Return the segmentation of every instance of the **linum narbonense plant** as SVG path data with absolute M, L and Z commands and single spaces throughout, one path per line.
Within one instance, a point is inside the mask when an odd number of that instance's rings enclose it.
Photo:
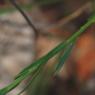
M 81 36 L 80 35 L 85 32 L 87 28 L 91 26 L 91 25 L 95 23 L 95 14 L 93 14 L 89 19 L 88 17 L 88 21 L 82 26 L 81 27 L 78 31 L 76 31 L 73 35 L 63 42 L 62 42 L 53 49 L 48 53 L 39 59 L 30 64 L 29 66 L 24 69 L 15 77 L 13 82 L 7 86 L 1 89 L 0 90 L 0 95 L 5 95 L 9 92 L 15 88 L 24 80 L 30 77 L 31 76 L 32 76 L 30 80 L 27 84 L 25 88 L 17 95 L 19 95 L 29 88 L 31 87 L 31 91 L 29 95 L 46 95 L 47 87 L 49 86 L 48 82 L 49 84 L 50 79 L 54 76 L 58 75 L 64 63 L 70 54 L 72 47 L 77 39 Z M 61 52 L 62 51 L 64 50 L 64 54 L 60 57 L 58 62 L 54 63 L 56 64 L 52 66 L 53 67 L 46 69 L 48 70 L 45 70 L 45 66 L 49 60 L 57 54 Z M 19 6 L 12 0 L 10 0 L 13 5 L 18 9 L 25 18 L 30 26 L 37 32 L 36 28 L 34 26 L 26 15 L 25 12 L 23 12 Z M 40 94 L 38 91 L 40 88 Z

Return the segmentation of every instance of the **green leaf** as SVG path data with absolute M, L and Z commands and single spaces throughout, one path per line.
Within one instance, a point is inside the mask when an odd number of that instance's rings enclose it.
M 73 46 L 74 42 L 72 43 L 65 48 L 67 49 L 65 49 L 63 54 L 59 60 L 59 62 L 56 67 L 56 72 L 59 72 L 63 66 L 66 60 L 67 60 L 71 53 Z
M 22 73 L 21 71 L 16 78 L 13 82 L 14 83 L 12 83 L 6 87 L 0 90 L 0 95 L 5 95 L 10 91 L 19 85 L 23 80 L 31 75 L 31 71 L 32 72 L 37 68 L 42 65 L 46 64 L 49 59 L 50 59 L 58 53 L 60 52 L 70 44 L 76 40 L 83 32 L 85 32 L 86 29 L 94 23 L 95 23 L 95 15 L 90 19 L 89 20 L 86 24 L 81 27 L 79 31 L 76 32 L 69 38 L 64 42 L 63 42 L 58 45 L 52 50 L 47 54 L 36 61 L 31 64 L 23 70 L 22 69 Z
M 19 78 L 12 83 L 6 87 L 0 90 L 0 95 L 5 95 L 10 91 L 19 85 L 20 83 L 24 78 L 24 76 L 23 76 Z
M 33 75 L 31 79 L 28 83 L 27 85 L 26 83 L 26 86 L 22 91 L 17 94 L 18 95 L 20 95 L 31 86 L 36 77 L 38 76 L 40 72 L 43 68 L 43 66 L 39 66 L 36 71 Z
M 20 77 L 23 73 L 28 72 L 34 71 L 32 70 L 37 66 L 41 64 L 46 64 L 47 61 L 58 53 L 60 52 L 65 48 L 71 43 L 75 41 L 83 32 L 85 32 L 86 29 L 95 22 L 95 14 L 94 17 L 93 17 L 90 19 L 89 20 L 86 24 L 81 27 L 80 30 L 75 33 L 69 38 L 64 42 L 61 43 L 52 50 L 47 54 L 36 61 L 31 64 L 19 73 L 16 77 L 16 78 Z

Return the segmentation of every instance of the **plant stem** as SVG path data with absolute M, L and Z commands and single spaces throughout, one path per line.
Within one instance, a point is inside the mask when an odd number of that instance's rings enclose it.
M 36 35 L 37 37 L 38 31 L 34 25 L 33 24 L 31 20 L 28 15 L 27 15 L 25 11 L 24 12 L 22 8 L 21 10 L 21 6 L 20 8 L 19 4 L 16 4 L 18 3 L 14 0 L 9 0 L 16 9 L 20 12 L 27 22 L 31 28 L 32 28 Z
M 95 15 L 91 17 L 86 24 L 81 27 L 79 31 L 75 33 L 68 39 L 64 42 L 63 42 L 57 46 L 57 47 L 52 50 L 46 55 L 36 61 L 30 65 L 26 68 L 20 73 L 18 78 L 15 79 L 17 80 L 13 80 L 15 81 L 8 86 L 0 90 L 0 95 L 5 95 L 10 91 L 16 87 L 26 78 L 30 75 L 31 75 L 31 73 L 33 70 L 32 71 L 33 67 L 37 66 L 35 67 L 46 64 L 48 60 L 58 53 L 60 52 L 66 47 L 73 42 L 84 32 L 85 32 L 85 30 L 89 27 L 94 23 L 95 23 Z M 25 73 L 26 70 L 28 72 Z M 24 72 L 24 75 L 23 73 Z

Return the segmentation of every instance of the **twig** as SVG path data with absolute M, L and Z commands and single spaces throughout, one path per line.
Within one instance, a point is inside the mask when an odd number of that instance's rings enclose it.
M 14 0 L 9 0 L 12 4 L 22 15 L 25 19 L 29 25 L 34 31 L 37 37 L 38 33 L 38 30 L 36 28 L 33 24 L 31 20 L 27 14 L 28 13 L 24 13 L 26 12 L 24 11 L 20 8 L 19 4 L 16 4 L 18 3 Z
M 65 25 L 71 21 L 78 17 L 83 13 L 86 11 L 88 10 L 86 9 L 90 9 L 92 5 L 92 3 L 90 2 L 88 2 L 80 8 L 78 9 L 74 12 L 67 16 L 63 18 L 55 24 L 53 24 L 44 28 L 44 30 L 49 31 L 49 29 L 58 28 L 59 28 Z
M 91 2 L 87 2 L 86 4 L 82 6 L 74 12 L 68 16 L 64 18 L 60 21 L 59 22 L 59 26 L 61 26 L 62 24 L 62 26 L 66 24 L 74 19 L 78 17 L 83 13 L 86 11 L 87 11 L 88 8 L 89 10 L 92 5 L 92 3 Z

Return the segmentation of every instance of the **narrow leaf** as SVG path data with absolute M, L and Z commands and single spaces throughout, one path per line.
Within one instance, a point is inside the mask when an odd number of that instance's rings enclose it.
M 62 55 L 56 68 L 56 72 L 59 72 L 68 58 L 70 56 L 74 43 L 70 43 L 72 44 L 68 45 L 64 51 L 63 55 Z

